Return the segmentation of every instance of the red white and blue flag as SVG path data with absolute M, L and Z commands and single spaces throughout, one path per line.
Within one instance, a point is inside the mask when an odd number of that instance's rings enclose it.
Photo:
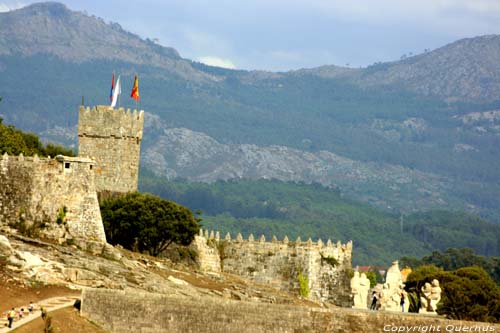
M 111 107 L 115 107 L 117 103 L 119 96 L 121 93 L 120 76 L 121 75 L 119 75 L 116 82 L 116 86 L 114 87 L 112 96 Z

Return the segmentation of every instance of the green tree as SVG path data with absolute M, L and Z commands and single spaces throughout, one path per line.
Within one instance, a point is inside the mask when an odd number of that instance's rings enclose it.
M 433 265 L 425 265 L 417 268 L 408 275 L 407 280 L 405 284 L 405 288 L 408 293 L 408 297 L 410 302 L 409 312 L 418 312 L 421 305 L 420 299 L 422 295 L 422 288 L 425 284 L 427 282 L 431 283 L 433 279 L 438 279 L 438 281 L 441 281 L 444 271 L 440 268 Z
M 441 300 L 437 306 L 437 313 L 451 319 L 476 321 L 497 322 L 500 320 L 500 287 L 497 285 L 483 268 L 474 266 L 461 268 L 452 272 L 448 272 L 431 265 L 429 266 L 423 266 L 418 268 L 408 276 L 405 289 L 409 292 L 412 309 L 413 311 L 418 310 L 420 304 L 421 288 L 425 283 L 437 279 L 440 283 L 442 289 Z
M 60 154 L 67 156 L 75 156 L 74 152 L 70 149 L 66 148 L 62 146 L 49 143 L 45 146 L 43 145 L 38 136 L 32 133 L 27 133 L 22 131 L 11 125 L 7 125 L 3 124 L 3 119 L 0 118 L 0 154 L 6 153 L 10 155 L 17 155 L 22 154 L 26 156 L 31 156 L 36 154 L 40 156 L 51 156 L 53 157 Z
M 105 199 L 101 204 L 101 212 L 108 241 L 112 244 L 120 244 L 126 248 L 143 252 L 156 256 L 163 251 L 173 242 L 183 245 L 189 245 L 200 228 L 197 220 L 189 209 L 171 201 L 165 200 L 151 194 L 135 192 L 113 198 Z
M 463 267 L 478 266 L 483 268 L 493 279 L 496 283 L 500 285 L 500 257 L 490 257 L 475 255 L 473 250 L 469 248 L 448 248 L 445 252 L 434 251 L 429 255 L 419 259 L 411 257 L 402 257 L 400 261 L 402 266 L 408 266 L 414 269 L 424 265 L 434 265 L 441 268 L 446 271 L 452 271 Z
M 59 155 L 71 156 L 75 156 L 75 154 L 72 149 L 64 147 L 64 146 L 49 143 L 40 151 L 42 151 L 44 156 L 51 156 L 53 157 Z
M 375 272 L 373 271 L 369 271 L 367 272 L 366 273 L 366 277 L 369 279 L 370 283 L 370 288 L 373 288 L 377 283 L 377 276 Z
M 450 274 L 444 275 L 442 281 L 443 289 L 442 298 L 437 310 L 438 314 L 446 315 L 449 319 L 495 322 L 500 321 L 500 289 L 486 272 L 481 267 L 466 267 L 461 268 Z

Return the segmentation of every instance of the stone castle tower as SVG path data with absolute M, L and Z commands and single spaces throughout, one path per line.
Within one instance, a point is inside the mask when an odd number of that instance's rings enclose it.
M 79 156 L 91 158 L 95 161 L 95 184 L 97 192 L 107 191 L 118 192 L 137 191 L 140 153 L 140 145 L 142 140 L 144 119 L 144 111 L 131 110 L 122 108 L 117 109 L 107 106 L 101 105 L 92 108 L 81 106 L 79 112 L 78 134 L 79 140 Z

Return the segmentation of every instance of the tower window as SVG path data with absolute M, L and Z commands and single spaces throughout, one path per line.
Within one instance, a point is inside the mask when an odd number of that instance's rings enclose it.
M 66 169 L 69 169 L 70 167 L 70 163 L 69 162 L 65 162 L 64 166 L 65 166 Z
M 90 165 L 90 170 L 92 170 L 93 166 L 94 165 Z

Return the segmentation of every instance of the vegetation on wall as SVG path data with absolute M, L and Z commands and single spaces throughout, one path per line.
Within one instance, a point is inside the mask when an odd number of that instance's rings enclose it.
M 298 277 L 299 289 L 299 293 L 301 297 L 308 298 L 309 296 L 310 291 L 309 288 L 309 280 L 307 276 L 302 274 L 303 273 L 299 273 L 297 279 Z

